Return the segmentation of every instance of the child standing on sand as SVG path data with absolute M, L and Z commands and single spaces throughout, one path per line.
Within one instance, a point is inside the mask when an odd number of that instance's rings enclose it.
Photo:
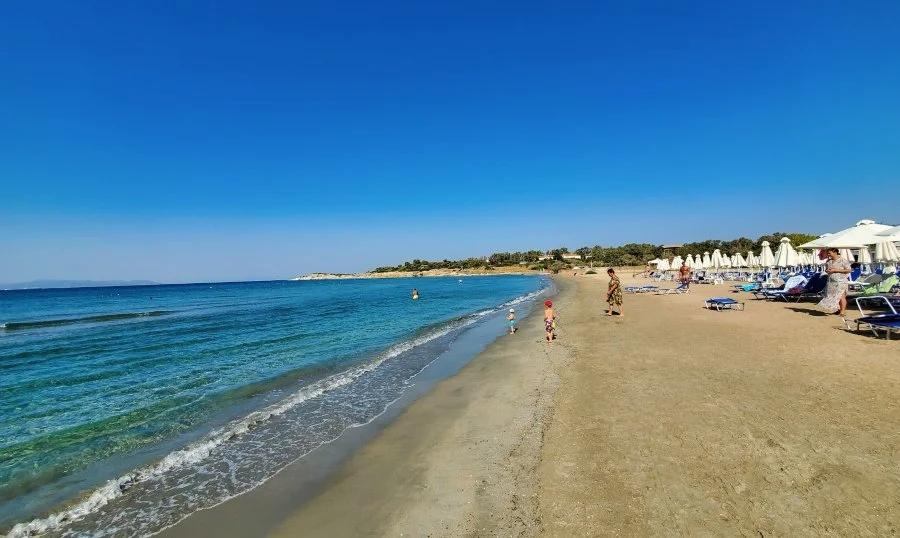
M 515 316 L 515 311 L 511 308 L 509 311 L 507 318 L 509 327 L 509 334 L 513 334 L 516 330 L 515 325 L 516 325 Z
M 552 307 L 552 302 L 548 299 L 545 303 L 545 313 L 544 315 L 545 327 L 547 335 L 547 339 L 548 343 L 552 343 L 554 336 L 555 325 L 556 315 L 554 310 Z

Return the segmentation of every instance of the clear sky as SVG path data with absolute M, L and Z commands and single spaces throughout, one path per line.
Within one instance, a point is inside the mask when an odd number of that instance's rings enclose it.
M 400 2 L 58 1 L 2 3 L 0 16 L 0 283 L 45 278 L 88 279 L 148 279 L 167 282 L 288 277 L 312 271 L 354 271 L 413 259 L 459 258 L 498 251 L 751 237 L 777 231 L 820 233 L 846 228 L 862 218 L 900 224 L 896 193 L 900 169 L 900 1 L 698 2 Z

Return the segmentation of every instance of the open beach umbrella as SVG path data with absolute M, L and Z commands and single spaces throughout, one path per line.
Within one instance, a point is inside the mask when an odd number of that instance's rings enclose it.
M 708 268 L 712 266 L 712 263 L 709 252 L 704 252 L 702 260 L 703 268 Z
M 867 245 L 875 244 L 882 240 L 877 234 L 893 228 L 890 226 L 875 223 L 873 220 L 860 220 L 853 227 L 834 233 L 821 236 L 815 240 L 806 243 L 800 246 L 800 248 L 858 248 Z
M 790 239 L 786 237 L 783 237 L 780 242 L 780 246 L 775 254 L 775 267 L 783 268 L 794 267 L 798 265 L 799 261 L 797 253 L 790 243 Z
M 775 259 L 774 255 L 771 250 L 769 241 L 762 241 L 762 249 L 758 261 L 759 266 L 768 268 L 775 266 Z
M 878 242 L 887 241 L 896 242 L 900 241 L 900 226 L 895 226 L 882 231 L 875 234 L 879 237 Z
M 876 262 L 884 263 L 900 261 L 900 252 L 891 240 L 875 244 L 875 253 L 874 258 Z

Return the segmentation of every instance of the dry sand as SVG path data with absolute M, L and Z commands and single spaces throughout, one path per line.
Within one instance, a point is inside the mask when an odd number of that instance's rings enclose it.
M 842 331 L 839 317 L 814 315 L 811 305 L 759 302 L 749 299 L 745 312 L 719 312 L 702 309 L 703 298 L 729 293 L 724 286 L 695 286 L 693 293 L 675 296 L 625 295 L 625 317 L 604 317 L 605 275 L 556 277 L 563 289 L 557 303 L 561 318 L 559 340 L 543 344 L 540 311 L 523 321 L 519 334 L 504 337 L 457 374 L 412 405 L 329 479 L 322 491 L 274 526 L 273 536 L 895 536 L 900 526 L 900 402 L 900 343 Z

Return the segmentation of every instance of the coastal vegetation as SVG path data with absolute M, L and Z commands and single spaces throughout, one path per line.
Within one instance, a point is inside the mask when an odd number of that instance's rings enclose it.
M 650 260 L 667 254 L 661 245 L 641 243 L 630 243 L 615 247 L 585 246 L 570 251 L 566 246 L 545 251 L 535 250 L 520 252 L 498 252 L 485 257 L 472 257 L 462 260 L 429 261 L 416 259 L 397 265 L 374 268 L 373 273 L 398 272 L 418 272 L 436 269 L 464 270 L 519 266 L 532 270 L 547 270 L 556 271 L 578 265 L 590 265 L 618 267 L 643 265 Z M 746 253 L 751 250 L 758 254 L 764 241 L 768 241 L 774 251 L 782 237 L 788 237 L 794 246 L 813 240 L 818 236 L 802 233 L 790 233 L 776 232 L 754 239 L 743 237 L 727 241 L 711 239 L 684 244 L 677 248 L 667 249 L 671 255 L 695 255 L 720 249 L 723 254 Z

